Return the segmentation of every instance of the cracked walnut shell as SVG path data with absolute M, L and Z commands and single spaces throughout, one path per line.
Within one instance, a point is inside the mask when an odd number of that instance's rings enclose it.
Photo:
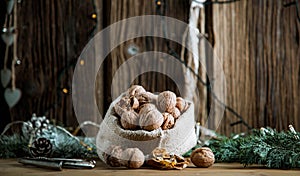
M 140 104 L 137 98 L 135 97 L 131 97 L 130 100 L 130 104 L 133 110 L 134 108 L 134 110 L 138 109 Z
M 162 127 L 163 130 L 171 129 L 174 125 L 175 124 L 175 120 L 173 116 L 170 114 L 166 112 L 161 114 L 163 115 L 164 118 L 164 121 L 161 127 Z
M 152 103 L 156 103 L 158 95 L 156 95 L 150 92 L 143 92 L 141 93 L 137 95 L 136 94 L 136 98 L 137 98 L 139 103 L 141 104 Z
M 135 85 L 131 86 L 128 90 L 129 97 L 130 96 L 134 96 L 144 92 L 146 92 L 146 91 L 142 86 L 138 85 Z
M 127 97 L 125 96 L 121 98 L 114 106 L 114 111 L 121 117 L 124 112 L 131 110 L 131 108 L 130 99 Z

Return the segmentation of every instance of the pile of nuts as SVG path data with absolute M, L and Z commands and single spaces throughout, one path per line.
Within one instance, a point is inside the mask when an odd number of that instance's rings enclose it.
M 210 148 L 204 147 L 194 149 L 190 157 L 186 159 L 179 155 L 174 154 L 170 154 L 166 149 L 162 148 L 156 148 L 152 151 L 152 155 L 150 155 L 146 162 L 147 165 L 157 169 L 165 169 L 163 170 L 175 169 L 180 170 L 186 168 L 190 164 L 190 160 L 196 167 L 207 168 L 213 165 L 215 161 L 214 155 Z M 135 169 L 139 168 L 143 165 L 146 158 L 141 150 L 137 148 L 128 148 L 124 150 L 119 146 L 111 145 L 103 155 L 103 157 L 108 165 L 113 167 L 117 167 L 124 166 L 130 169 Z
M 170 129 L 174 126 L 176 121 L 184 111 L 188 110 L 189 104 L 184 99 L 180 97 L 176 97 L 176 94 L 170 91 L 166 91 L 162 92 L 157 95 L 146 91 L 142 86 L 134 85 L 129 88 L 127 92 L 114 106 L 114 110 L 117 115 L 120 119 L 120 123 L 123 129 L 130 130 L 137 130 L 141 129 L 149 131 L 155 130 L 161 127 L 164 130 Z

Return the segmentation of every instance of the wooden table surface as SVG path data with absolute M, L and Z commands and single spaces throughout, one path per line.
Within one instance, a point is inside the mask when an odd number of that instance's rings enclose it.
M 96 168 L 87 170 L 69 169 L 63 169 L 63 171 L 55 171 L 43 168 L 38 168 L 33 166 L 23 165 L 18 163 L 16 159 L 2 159 L 0 162 L 0 176 L 7 176 L 24 175 L 33 176 L 37 175 L 60 176 L 82 176 L 80 175 L 89 176 L 107 176 L 111 175 L 130 176 L 142 175 L 145 176 L 150 175 L 154 176 L 161 175 L 194 175 L 205 176 L 209 175 L 218 176 L 220 175 L 225 176 L 239 175 L 240 176 L 252 175 L 263 176 L 281 176 L 285 175 L 298 176 L 300 175 L 300 170 L 284 170 L 268 169 L 261 166 L 250 166 L 245 168 L 240 164 L 233 164 L 215 163 L 212 167 L 208 168 L 196 168 L 192 165 L 182 170 L 157 170 L 149 168 L 145 168 L 137 169 L 132 170 L 124 168 L 114 168 L 108 167 L 100 161 L 97 161 L 97 165 Z

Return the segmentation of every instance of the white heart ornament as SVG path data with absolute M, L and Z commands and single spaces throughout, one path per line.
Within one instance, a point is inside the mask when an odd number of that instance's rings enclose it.
M 14 36 L 15 34 L 11 32 L 6 32 L 1 35 L 2 39 L 6 44 L 7 45 L 9 46 L 13 44 L 14 38 Z
M 11 71 L 8 69 L 2 69 L 0 73 L 1 75 L 1 82 L 3 87 L 6 87 L 10 81 L 11 79 Z
M 19 100 L 20 100 L 21 96 L 21 90 L 17 88 L 14 89 L 14 90 L 10 88 L 6 88 L 4 93 L 4 97 L 9 107 L 11 108 L 16 105 Z
M 15 0 L 8 0 L 6 1 L 7 3 L 7 14 L 11 14 L 12 10 L 13 9 Z

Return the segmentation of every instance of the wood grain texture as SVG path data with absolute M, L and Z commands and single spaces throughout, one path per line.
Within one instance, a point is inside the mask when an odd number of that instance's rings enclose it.
M 264 126 L 270 126 L 279 130 L 286 129 L 289 124 L 293 124 L 299 129 L 300 125 L 299 118 L 300 101 L 299 103 L 300 87 L 299 75 L 300 61 L 299 35 L 300 33 L 299 22 L 296 17 L 296 11 L 295 7 L 284 8 L 281 0 L 276 1 L 270 0 L 255 0 L 251 1 L 241 1 L 226 5 L 213 5 L 213 23 L 215 43 L 214 49 L 219 58 L 222 62 L 226 76 L 227 86 L 227 104 L 241 114 L 250 125 L 256 128 Z M 228 134 L 235 132 L 239 132 L 247 130 L 241 124 L 231 128 L 229 124 L 238 120 L 231 113 L 226 113 L 219 131 Z
M 120 89 L 116 86 L 112 88 L 111 85 L 115 73 L 122 64 L 131 57 L 126 50 L 131 45 L 135 45 L 139 50 L 139 54 L 149 51 L 155 51 L 169 53 L 164 39 L 152 37 L 142 37 L 127 41 L 120 45 L 112 51 L 106 61 L 106 68 L 110 68 L 106 72 L 105 81 L 107 98 L 105 103 L 106 107 L 105 110 L 112 100 L 112 94 L 120 94 Z M 135 16 L 146 15 L 160 15 L 156 11 L 156 6 L 155 1 L 124 0 L 121 1 L 113 0 L 109 4 L 111 13 L 109 14 L 108 25 L 118 21 Z M 178 88 L 171 79 L 161 73 L 149 72 L 136 76 L 129 68 L 122 75 L 123 77 L 118 80 L 118 85 L 123 85 L 125 80 L 129 78 L 135 78 L 132 84 L 139 84 L 145 87 L 148 91 L 155 92 L 160 92 L 166 90 L 170 90 L 176 92 L 179 96 Z M 172 17 L 187 22 L 189 11 L 189 2 L 187 1 L 166 0 L 167 5 L 166 8 L 166 16 Z M 126 38 L 126 29 L 124 27 L 116 31 L 112 31 L 112 36 L 115 37 Z M 181 48 L 180 44 L 171 42 L 171 47 L 178 53 L 180 53 Z M 164 67 L 163 70 L 169 70 L 174 73 L 178 74 L 182 74 L 182 71 L 178 71 L 179 68 Z M 185 29 L 174 29 L 182 34 Z M 141 69 L 147 69 L 147 65 L 141 65 Z M 149 25 L 144 20 L 142 25 Z M 129 30 L 136 30 L 138 29 L 133 27 Z M 158 62 L 156 67 L 162 67 Z
M 17 87 L 22 89 L 22 99 L 15 107 L 11 109 L 11 114 L 12 120 L 25 120 L 30 118 L 32 113 L 39 115 L 46 115 L 47 117 L 63 123 L 68 126 L 75 126 L 77 123 L 72 107 L 72 100 L 70 94 L 63 94 L 62 88 L 67 88 L 71 94 L 71 86 L 74 66 L 81 51 L 89 39 L 96 23 L 89 17 L 94 10 L 92 1 L 74 1 L 70 0 L 62 1 L 46 0 L 48 1 L 23 1 L 19 4 L 18 19 L 18 29 L 19 34 L 18 43 L 18 56 L 23 63 L 16 67 Z
M 226 76 L 227 86 L 227 94 L 225 103 L 244 117 L 245 121 L 255 128 L 263 126 L 271 126 L 279 130 L 286 129 L 289 124 L 293 124 L 296 129 L 300 130 L 300 104 L 299 99 L 300 91 L 300 50 L 299 46 L 300 26 L 296 13 L 295 5 L 284 9 L 282 5 L 283 0 L 252 0 L 250 1 L 241 1 L 224 5 L 214 5 L 205 7 L 201 12 L 199 23 L 200 33 L 206 33 L 209 41 L 214 48 L 215 53 L 221 61 Z M 19 37 L 18 56 L 23 63 L 16 67 L 17 87 L 22 89 L 23 94 L 20 102 L 10 110 L 11 120 L 28 120 L 33 112 L 61 122 L 68 126 L 78 125 L 72 107 L 71 96 L 61 93 L 63 87 L 70 88 L 73 74 L 73 66 L 82 50 L 92 35 L 94 28 L 98 31 L 120 20 L 130 17 L 142 15 L 157 15 L 155 1 L 126 0 L 62 1 L 48 0 L 44 1 L 24 1 L 19 5 L 18 18 Z M 166 44 L 162 38 L 143 37 L 127 41 L 114 49 L 106 59 L 98 74 L 96 85 L 97 89 L 95 93 L 100 112 L 105 112 L 112 100 L 111 93 L 111 85 L 114 75 L 118 69 L 129 57 L 125 49 L 132 44 L 138 46 L 140 53 L 147 51 L 160 51 L 168 54 Z M 174 91 L 179 95 L 177 87 L 171 79 L 159 73 L 148 72 L 135 78 L 132 84 L 142 84 L 148 91 L 159 92 L 167 89 Z M 167 0 L 166 15 L 187 22 L 189 14 L 190 1 Z M 195 118 L 204 125 L 208 117 L 207 109 L 212 100 L 211 96 L 207 96 L 207 88 L 198 82 L 198 88 L 200 99 L 197 109 L 200 115 Z M 240 124 L 230 128 L 230 124 L 239 120 L 234 115 L 226 111 L 218 131 L 224 134 L 246 131 L 245 127 Z M 181 44 L 171 42 L 171 47 L 180 54 Z M 123 28 L 117 32 L 116 37 L 125 37 L 127 31 Z M 89 17 L 93 11 L 98 13 L 97 23 Z M 206 59 L 206 67 L 212 70 L 214 64 Z M 183 73 L 175 68 L 162 68 L 175 72 L 179 75 Z M 199 72 L 204 81 L 206 81 L 206 73 L 200 68 Z M 213 121 L 210 127 L 214 129 L 219 126 Z M 129 71 L 126 76 L 131 78 L 134 74 Z M 185 29 L 175 29 L 182 33 Z M 123 80 L 118 81 L 121 86 Z M 6 109 L 5 105 L 0 107 Z
M 218 176 L 230 176 L 234 175 L 245 176 L 283 176 L 281 175 L 290 176 L 298 176 L 300 172 L 299 170 L 290 170 L 268 169 L 262 166 L 257 165 L 244 167 L 243 165 L 235 163 L 228 164 L 226 163 L 215 163 L 212 167 L 208 168 L 197 168 L 191 164 L 186 168 L 182 170 L 162 170 L 154 169 L 147 167 L 143 167 L 139 169 L 127 169 L 124 167 L 108 167 L 102 162 L 98 160 L 95 169 L 65 169 L 62 171 L 55 171 L 43 168 L 39 168 L 32 166 L 25 166 L 19 163 L 14 159 L 10 159 L 8 160 L 0 160 L 0 175 L 10 176 L 21 175 L 27 176 L 44 175 L 54 176 L 58 175 L 67 176 L 71 175 L 74 176 L 80 176 L 84 175 L 95 176 L 127 175 L 136 176 L 142 175 L 149 176 L 163 175 L 170 176 L 174 175 L 191 176 L 198 175 L 205 176 L 209 176 L 213 175 Z

